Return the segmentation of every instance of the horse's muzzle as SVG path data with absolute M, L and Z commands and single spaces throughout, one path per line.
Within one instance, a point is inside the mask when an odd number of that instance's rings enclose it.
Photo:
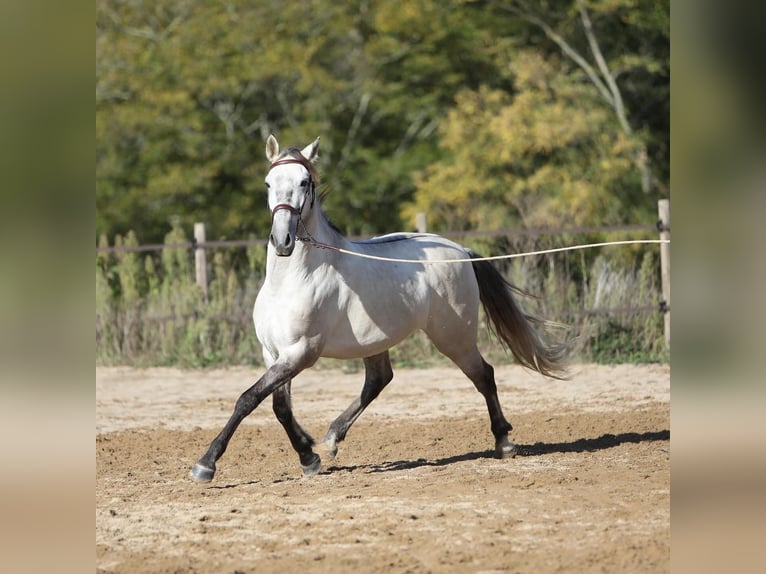
M 295 241 L 291 233 L 287 232 L 280 242 L 275 238 L 274 232 L 270 236 L 270 243 L 274 246 L 276 254 L 281 257 L 291 256 L 295 246 Z
M 279 214 L 274 220 L 269 238 L 269 240 L 277 256 L 286 257 L 291 255 L 295 247 L 297 231 L 296 217 L 286 217 Z
M 294 250 L 296 241 L 298 223 L 300 219 L 300 210 L 288 204 L 283 203 L 276 206 L 272 211 L 272 226 L 269 239 L 277 255 L 283 257 L 290 256 Z

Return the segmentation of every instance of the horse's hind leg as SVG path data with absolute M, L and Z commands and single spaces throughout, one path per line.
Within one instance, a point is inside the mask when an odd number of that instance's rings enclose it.
M 471 379 L 477 389 L 485 398 L 491 422 L 491 429 L 495 439 L 495 453 L 498 458 L 515 457 L 518 448 L 508 438 L 508 433 L 512 430 L 512 426 L 504 416 L 498 397 L 493 367 L 489 364 L 479 355 L 481 359 L 483 369 L 466 375 Z
M 312 451 L 312 447 L 315 441 L 308 432 L 303 429 L 293 415 L 291 399 L 291 380 L 273 392 L 273 411 L 285 430 L 294 449 L 298 453 L 304 475 L 314 475 L 321 469 L 321 457 Z
M 388 351 L 364 359 L 365 369 L 365 380 L 360 396 L 336 419 L 331 424 L 322 442 L 318 447 L 322 449 L 323 453 L 327 459 L 333 459 L 337 453 L 338 445 L 345 437 L 350 427 L 366 408 L 380 393 L 383 389 L 393 378 L 393 374 Z
M 482 395 L 486 402 L 489 414 L 492 432 L 495 438 L 495 455 L 499 458 L 514 457 L 517 453 L 516 447 L 508 438 L 508 434 L 512 427 L 503 414 L 497 393 L 493 367 L 484 360 L 478 349 L 475 347 L 469 352 L 460 356 L 448 355 L 474 384 L 476 388 Z

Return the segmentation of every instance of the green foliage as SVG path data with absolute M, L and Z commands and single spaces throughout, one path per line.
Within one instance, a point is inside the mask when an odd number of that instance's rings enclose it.
M 98 0 L 96 7 L 96 183 L 97 233 L 115 236 L 133 229 L 146 242 L 161 242 L 161 232 L 175 219 L 188 228 L 195 221 L 206 221 L 209 237 L 265 236 L 268 224 L 263 189 L 265 136 L 274 131 L 285 144 L 302 144 L 322 136 L 320 165 L 325 187 L 333 191 L 325 207 L 333 220 L 348 234 L 367 234 L 412 227 L 412 210 L 429 208 L 436 229 L 584 221 L 610 222 L 643 219 L 657 198 L 635 194 L 640 179 L 633 164 L 636 146 L 647 146 L 649 162 L 662 189 L 668 181 L 668 1 L 630 0 L 587 3 L 596 33 L 622 90 L 633 134 L 623 136 L 613 116 L 586 77 L 537 26 L 507 9 L 520 3 L 423 0 L 350 2 L 323 0 L 293 2 L 230 0 L 172 0 L 165 2 Z M 536 14 L 583 53 L 589 53 L 573 1 L 543 3 Z
M 418 20 L 402 22 L 395 5 L 386 2 L 357 5 L 326 0 L 298 3 L 208 0 L 155 4 L 140 2 L 130 3 L 102 0 L 97 7 L 97 206 L 99 231 L 118 232 L 133 225 L 147 241 L 175 215 L 186 224 L 202 219 L 210 224 L 214 235 L 243 235 L 251 231 L 264 232 L 267 219 L 262 207 L 263 143 L 268 132 L 279 132 L 281 141 L 298 144 L 322 135 L 324 164 L 338 166 L 325 180 L 341 201 L 351 199 L 351 213 L 338 213 L 337 221 L 353 232 L 361 214 L 353 208 L 363 202 L 362 213 L 384 201 L 395 207 L 400 198 L 387 196 L 409 178 L 409 162 L 396 157 L 381 168 L 379 161 L 410 149 L 424 137 L 420 129 L 446 106 L 466 74 L 474 72 L 468 60 L 461 70 L 452 70 L 447 58 L 467 48 L 452 41 L 460 36 L 450 30 L 458 15 L 437 1 L 408 2 L 403 6 Z M 410 27 L 421 28 L 422 36 L 412 37 Z M 432 55 L 433 47 L 444 48 L 447 54 Z
M 508 227 L 574 226 L 617 223 L 629 220 L 641 189 L 631 157 L 636 153 L 636 144 L 613 127 L 614 120 L 595 104 L 595 93 L 589 98 L 579 92 L 584 90 L 533 54 L 527 54 L 515 62 L 513 67 L 519 77 L 519 93 L 513 98 L 503 91 L 484 89 L 460 93 L 456 107 L 447 116 L 442 129 L 442 142 L 450 157 L 421 172 L 415 202 L 405 206 L 403 216 L 410 219 L 418 211 L 425 211 L 437 229 L 500 229 Z

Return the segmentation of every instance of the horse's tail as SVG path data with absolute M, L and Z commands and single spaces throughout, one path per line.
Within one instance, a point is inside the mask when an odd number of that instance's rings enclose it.
M 508 348 L 519 363 L 544 375 L 560 379 L 566 376 L 566 360 L 569 353 L 569 345 L 565 343 L 548 343 L 538 332 L 534 325 L 553 325 L 549 321 L 524 313 L 512 296 L 514 292 L 523 293 L 521 290 L 508 283 L 489 261 L 473 261 L 472 265 L 479 285 L 480 299 L 488 319 L 488 326 L 495 333 L 502 344 Z M 481 256 L 469 250 L 469 255 L 473 260 Z

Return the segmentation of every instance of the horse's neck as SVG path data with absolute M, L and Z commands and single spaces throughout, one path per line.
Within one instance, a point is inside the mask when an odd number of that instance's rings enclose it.
M 322 211 L 320 206 L 318 206 L 312 212 L 306 223 L 306 230 L 311 237 L 318 242 L 328 245 L 338 247 L 345 247 L 348 242 L 330 223 Z

